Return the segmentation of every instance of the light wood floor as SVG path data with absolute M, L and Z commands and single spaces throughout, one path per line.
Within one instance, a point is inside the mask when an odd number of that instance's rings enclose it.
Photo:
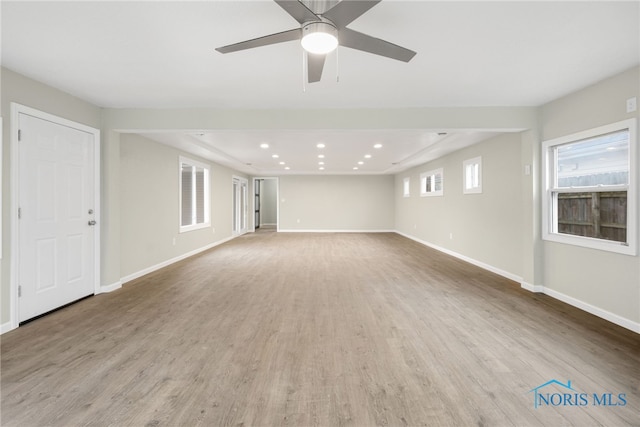
M 522 291 L 517 284 L 394 234 L 316 234 L 260 233 L 243 236 L 207 252 L 136 280 L 118 291 L 93 297 L 2 335 L 1 396 L 2 426 L 150 426 L 289 425 L 489 426 L 640 425 L 640 336 L 542 295 Z M 580 393 L 626 393 L 626 407 L 534 407 L 531 389 L 550 380 L 569 381 Z

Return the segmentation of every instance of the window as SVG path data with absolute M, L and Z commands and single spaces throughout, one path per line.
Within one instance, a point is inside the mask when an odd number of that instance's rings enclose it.
M 403 197 L 410 197 L 410 179 L 409 177 L 405 177 L 403 181 Z
M 209 179 L 209 166 L 184 157 L 180 157 L 180 176 L 179 180 L 180 196 L 180 232 L 190 231 L 210 226 Z
M 546 167 L 544 178 L 545 195 L 543 199 L 543 239 L 632 255 L 636 254 L 636 227 L 637 221 L 636 198 L 636 174 L 637 170 L 635 120 L 624 121 L 552 140 L 543 143 L 543 156 Z
M 481 156 L 463 161 L 463 194 L 469 194 L 482 193 L 482 161 Z
M 441 168 L 431 171 L 425 172 L 420 175 L 421 181 L 421 196 L 443 196 L 443 169 Z

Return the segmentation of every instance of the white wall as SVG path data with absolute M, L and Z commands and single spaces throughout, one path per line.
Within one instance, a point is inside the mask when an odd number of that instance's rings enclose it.
M 339 176 L 280 176 L 280 230 L 299 230 L 328 231 L 332 230 L 349 231 L 362 230 L 381 231 L 394 229 L 394 211 L 393 207 L 394 187 L 394 177 L 386 175 L 370 176 L 359 176 L 355 175 Z
M 509 277 L 520 278 L 522 274 L 522 249 L 521 230 L 523 226 L 523 218 L 521 192 L 521 135 L 516 133 L 502 135 L 448 155 L 397 175 L 395 185 L 396 231 L 415 239 L 474 260 L 506 273 Z M 483 181 L 481 194 L 463 194 L 463 161 L 478 156 L 482 158 Z M 420 173 L 443 167 L 444 181 L 444 196 L 421 197 L 420 192 Z M 410 197 L 403 197 L 403 181 L 406 176 L 410 178 Z

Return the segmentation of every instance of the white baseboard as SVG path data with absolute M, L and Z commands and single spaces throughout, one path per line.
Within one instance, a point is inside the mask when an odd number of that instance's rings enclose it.
M 395 230 L 378 230 L 356 229 L 279 229 L 278 232 L 293 233 L 395 233 Z
M 397 231 L 394 232 L 398 234 L 424 245 L 457 258 L 504 277 L 519 283 L 522 283 L 522 277 L 474 259 L 450 250 L 433 244 L 410 235 Z
M 228 238 L 215 242 L 195 250 L 186 253 L 168 260 L 162 262 L 139 271 L 121 278 L 120 283 L 121 285 L 153 272 L 177 262 L 185 259 L 202 252 L 210 249 L 219 245 L 227 242 L 238 236 L 233 236 Z
M 635 322 L 615 314 L 577 299 L 541 285 L 535 285 L 525 282 L 518 276 L 473 259 L 414 237 L 401 232 L 396 231 L 396 233 L 412 240 L 470 263 L 520 283 L 521 287 L 526 290 L 536 293 L 543 293 L 556 299 L 620 326 L 640 334 L 640 323 Z
M 121 288 L 122 286 L 122 282 L 121 280 L 109 285 L 102 285 L 100 288 L 100 293 L 105 293 L 112 292 Z
M 580 309 L 617 325 L 640 334 L 640 323 L 632 321 L 628 319 L 570 296 L 543 286 L 534 286 L 523 283 L 522 287 L 533 292 L 542 293 L 570 305 Z
M 11 322 L 5 322 L 7 323 L 0 324 L 0 335 L 10 331 L 14 329 L 11 324 Z
M 544 286 L 538 285 L 534 285 L 527 282 L 522 281 L 520 286 L 524 289 L 534 293 L 544 293 Z
M 268 226 L 274 226 L 278 225 L 275 223 L 263 223 L 259 225 L 261 226 L 259 227 Z

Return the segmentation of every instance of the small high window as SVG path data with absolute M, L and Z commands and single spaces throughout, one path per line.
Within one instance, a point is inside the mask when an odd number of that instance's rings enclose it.
M 420 175 L 421 189 L 421 196 L 442 196 L 444 187 L 443 176 L 443 168 L 434 170 L 423 173 Z
M 469 194 L 482 193 L 482 160 L 480 156 L 475 158 L 469 159 L 463 162 L 463 194 Z
M 405 177 L 403 180 L 403 197 L 410 197 L 410 177 Z

